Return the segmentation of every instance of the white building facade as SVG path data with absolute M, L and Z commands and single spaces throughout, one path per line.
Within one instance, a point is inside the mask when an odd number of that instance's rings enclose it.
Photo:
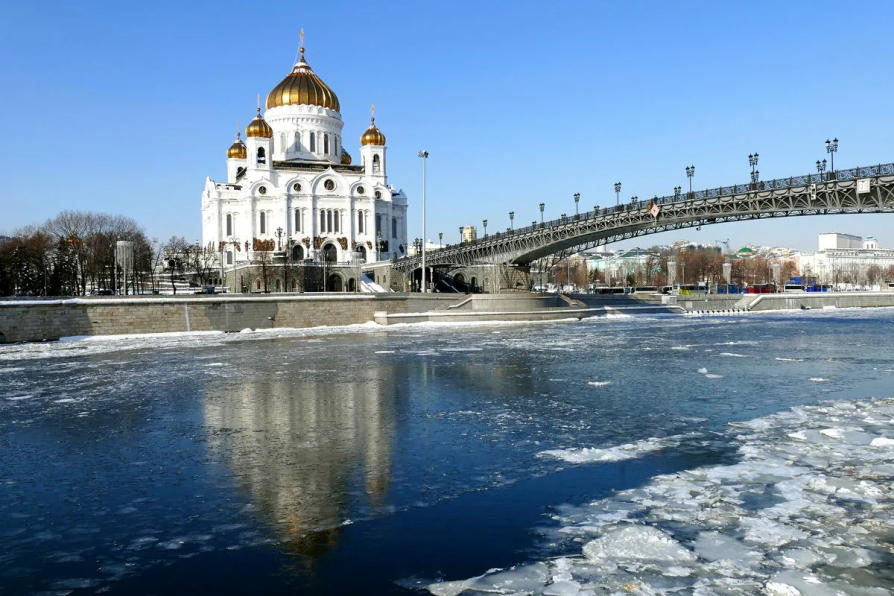
M 225 183 L 206 178 L 202 196 L 202 243 L 218 252 L 224 273 L 256 263 L 262 257 L 273 263 L 298 263 L 323 260 L 332 265 L 371 263 L 402 257 L 407 251 L 407 195 L 388 184 L 385 137 L 373 121 L 360 138 L 360 164 L 356 166 L 343 145 L 343 124 L 337 95 L 309 68 L 301 46 L 301 57 L 289 74 L 267 96 L 264 115 L 259 106 L 255 117 L 246 129 L 244 142 L 239 135 L 227 152 L 227 177 Z
M 887 289 L 887 282 L 894 282 L 894 249 L 879 248 L 877 239 L 871 236 L 864 238 L 855 235 L 835 233 L 819 234 L 819 250 L 815 253 L 805 253 L 800 256 L 800 270 L 802 275 L 816 279 L 819 283 L 832 284 L 838 289 Z

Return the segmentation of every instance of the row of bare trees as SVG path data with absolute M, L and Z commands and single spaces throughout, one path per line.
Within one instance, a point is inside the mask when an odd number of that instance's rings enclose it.
M 11 237 L 0 244 L 0 295 L 16 294 L 45 295 L 81 295 L 92 289 L 116 289 L 123 272 L 116 266 L 115 253 L 117 241 L 123 240 L 133 242 L 133 278 L 136 289 L 148 290 L 154 279 L 152 272 L 160 254 L 158 242 L 149 240 L 134 220 L 125 216 L 76 211 L 65 211 L 39 226 L 29 226 L 15 232 Z

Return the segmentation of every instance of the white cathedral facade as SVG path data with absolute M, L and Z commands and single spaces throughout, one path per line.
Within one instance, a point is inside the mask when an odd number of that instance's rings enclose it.
M 349 280 L 338 268 L 404 257 L 407 249 L 407 197 L 387 183 L 386 138 L 375 124 L 375 117 L 360 138 L 360 164 L 356 166 L 343 145 L 340 105 L 336 94 L 315 74 L 305 60 L 303 44 L 300 58 L 290 73 L 267 95 L 265 114 L 258 113 L 245 130 L 245 141 L 238 137 L 227 152 L 227 182 L 206 179 L 202 197 L 202 243 L 218 252 L 224 274 L 250 268 L 265 258 L 270 265 L 326 262 L 336 277 L 328 290 L 344 290 L 359 286 L 359 280 Z

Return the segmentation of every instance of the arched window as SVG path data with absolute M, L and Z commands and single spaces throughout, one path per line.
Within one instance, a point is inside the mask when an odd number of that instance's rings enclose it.
M 227 213 L 226 218 L 226 234 L 227 236 L 231 236 L 233 234 L 232 215 Z
M 327 232 L 331 232 L 333 228 L 333 221 L 332 212 L 331 210 L 327 210 L 327 225 L 326 230 Z
M 358 211 L 358 233 L 362 234 L 364 232 L 363 217 L 363 211 Z
M 296 209 L 294 213 L 294 228 L 296 232 L 301 232 L 301 213 L 300 209 Z
M 266 215 L 263 211 L 260 214 L 260 233 L 265 235 L 266 231 Z
M 294 246 L 292 250 L 292 261 L 300 261 L 304 259 L 304 248 L 300 244 Z
M 311 131 L 310 136 L 310 152 L 316 152 L 315 133 Z
M 232 265 L 233 263 L 233 252 L 231 251 L 227 251 L 226 255 L 226 259 L 227 265 Z
M 339 150 L 339 140 L 337 136 L 333 136 L 333 155 L 340 155 Z
M 259 147 L 257 151 L 257 163 L 258 165 L 262 165 L 266 163 L 266 158 L 265 151 L 263 147 Z
M 326 221 L 325 210 L 320 210 L 320 233 L 325 232 L 325 223 Z
M 380 158 L 378 154 L 377 154 L 373 156 L 373 161 L 372 168 L 373 172 L 377 172 L 380 171 L 381 166 L 380 162 Z
M 325 134 L 323 139 L 324 143 L 324 149 L 323 153 L 328 155 L 330 152 L 330 144 L 329 133 Z
M 339 213 L 336 209 L 333 214 L 334 232 L 339 232 Z
M 397 234 L 397 220 L 396 218 L 392 218 L 392 238 L 396 239 L 398 237 Z
M 376 214 L 375 222 L 376 230 L 376 235 L 381 234 L 382 228 L 382 219 L 381 214 Z
M 294 134 L 294 150 L 297 151 L 301 151 L 301 135 L 300 131 L 296 131 Z

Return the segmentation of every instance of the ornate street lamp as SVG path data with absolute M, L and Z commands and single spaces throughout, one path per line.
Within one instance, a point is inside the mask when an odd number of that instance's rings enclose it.
M 748 156 L 749 164 L 752 168 L 751 179 L 752 184 L 756 186 L 759 176 L 759 172 L 755 169 L 758 163 L 759 155 L 756 151 L 754 154 L 749 154 Z
M 619 194 L 622 186 L 622 182 L 616 182 L 614 185 L 614 189 L 616 193 L 616 205 L 619 205 Z
M 576 219 L 579 215 L 578 204 L 579 204 L 580 198 L 580 193 L 576 193 L 572 196 L 574 197 L 576 212 Z
M 541 227 L 543 224 L 543 216 L 545 205 L 545 203 L 540 203 L 539 206 L 540 211 L 541 215 Z
M 514 231 L 514 222 L 513 224 L 514 216 L 514 212 L 509 212 L 510 224 L 510 229 Z
M 682 190 L 680 186 L 676 186 L 675 188 L 674 186 L 674 201 L 678 201 L 680 197 L 681 191 Z
M 817 170 L 820 175 L 820 179 L 823 180 L 825 179 L 824 173 L 826 169 L 827 162 L 826 158 L 821 161 L 819 160 L 816 161 L 816 166 Z
M 689 187 L 690 199 L 692 192 L 692 179 L 694 175 L 695 169 L 695 165 L 685 167 L 685 169 L 687 178 L 689 179 Z
M 825 143 L 826 149 L 831 158 L 831 167 L 830 172 L 834 178 L 835 171 L 834 164 L 834 155 L 837 151 L 839 142 L 837 138 L 834 138 L 831 142 L 827 139 Z
M 282 227 L 278 227 L 276 231 L 276 235 L 278 240 L 278 250 L 281 251 L 282 249 L 281 239 L 282 237 L 283 231 Z
M 438 234 L 439 238 L 439 249 L 442 248 L 443 244 L 443 240 L 442 242 L 443 236 L 443 232 L 439 232 Z
M 484 237 L 486 240 L 487 236 L 487 228 L 488 220 L 486 219 L 483 220 L 484 233 Z
M 459 227 L 460 239 L 460 245 L 462 244 L 464 240 L 463 233 L 464 229 L 463 226 L 461 226 Z

